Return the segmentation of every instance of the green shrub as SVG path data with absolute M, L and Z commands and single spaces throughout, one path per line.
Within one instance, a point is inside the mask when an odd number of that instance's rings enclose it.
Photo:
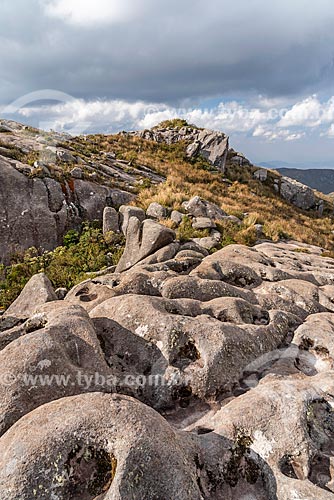
M 178 228 L 176 232 L 177 238 L 178 239 L 182 242 L 184 242 L 188 241 L 193 238 L 201 238 L 209 236 L 210 231 L 209 229 L 197 230 L 192 227 L 192 222 L 190 218 L 188 217 L 184 217 L 182 222 Z
M 63 245 L 68 248 L 80 242 L 80 236 L 78 232 L 74 230 L 70 230 L 64 237 L 63 241 Z
M 55 288 L 64 287 L 68 289 L 87 278 L 87 273 L 94 273 L 107 266 L 117 264 L 124 247 L 124 237 L 117 235 L 110 246 L 104 239 L 101 229 L 84 223 L 81 235 L 71 229 L 64 238 L 64 245 L 57 248 L 53 251 L 44 253 L 40 255 L 36 249 L 32 248 L 20 255 L 14 256 L 11 265 L 7 267 L 0 266 L 0 308 L 7 308 L 15 299 L 32 276 L 37 273 L 44 272 L 49 278 Z

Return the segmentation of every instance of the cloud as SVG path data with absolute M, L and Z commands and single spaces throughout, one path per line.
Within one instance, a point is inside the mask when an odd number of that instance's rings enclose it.
M 260 126 L 255 129 L 253 133 L 253 137 L 257 137 L 262 138 L 270 142 L 279 142 L 283 141 L 290 142 L 299 140 L 305 136 L 305 132 L 301 132 L 303 131 L 293 133 L 290 129 L 282 130 L 278 129 L 276 124 L 273 124 L 270 128 L 267 124 L 267 126 Z
M 334 138 L 334 124 L 331 124 L 331 125 L 328 130 L 327 130 L 321 135 L 324 137 Z
M 260 94 L 270 100 L 295 98 L 330 89 L 333 77 L 334 11 L 331 0 L 319 0 L 313 9 L 304 9 L 305 0 L 270 2 L 263 0 L 242 3 L 234 0 L 170 0 L 166 2 L 146 0 L 30 0 L 2 0 L 0 10 L 1 103 L 7 103 L 28 92 L 52 87 L 86 100 L 102 99 L 113 100 L 143 100 L 178 105 L 186 99 L 196 103 L 203 99 L 249 99 Z
M 268 108 L 265 101 L 262 106 L 253 107 L 250 102 L 240 103 L 236 101 L 219 102 L 216 106 L 210 108 L 192 107 L 176 107 L 162 103 L 149 103 L 144 101 L 106 100 L 97 100 L 87 101 L 83 99 L 74 99 L 67 95 L 50 91 L 43 94 L 33 94 L 20 101 L 24 105 L 16 112 L 19 119 L 32 122 L 40 128 L 70 131 L 74 133 L 90 133 L 94 132 L 111 133 L 123 130 L 129 130 L 150 128 L 164 120 L 180 117 L 199 126 L 223 131 L 234 136 L 249 136 L 267 142 L 290 142 L 297 141 L 316 131 L 319 137 L 325 136 L 334 137 L 334 126 L 328 130 L 330 115 L 330 110 L 334 102 L 334 98 L 322 103 L 312 95 L 305 100 L 305 106 L 300 103 L 291 104 L 289 108 Z M 323 111 L 323 118 L 315 121 L 313 127 L 305 126 L 305 120 L 301 119 L 299 111 L 302 109 L 306 110 L 306 119 L 310 116 L 310 112 L 318 108 Z M 33 98 L 47 100 L 47 104 L 28 102 L 29 97 Z M 11 108 L 3 108 L 2 115 L 5 111 L 12 112 Z M 57 99 L 62 102 L 53 103 L 49 101 Z M 307 104 L 312 102 L 311 107 Z
M 75 123 L 85 125 L 89 124 L 89 131 L 102 131 L 109 132 L 127 129 L 149 128 L 164 120 L 180 117 L 185 119 L 189 122 L 203 127 L 226 131 L 230 133 L 247 133 L 262 123 L 267 123 L 271 120 L 268 113 L 257 108 L 250 108 L 235 101 L 223 102 L 210 109 L 204 109 L 197 107 L 179 108 L 160 103 L 148 103 L 143 101 L 129 102 L 122 100 L 102 100 L 86 101 L 82 99 L 71 99 L 67 96 L 63 103 L 40 105 L 32 105 L 24 106 L 18 110 L 18 115 L 26 119 L 39 120 L 39 127 L 44 128 L 63 129 L 70 127 Z M 55 95 L 50 90 L 50 96 Z
M 313 95 L 294 105 L 284 115 L 278 123 L 278 127 L 298 127 L 315 128 L 324 126 L 333 121 L 334 121 L 334 97 L 331 97 L 328 101 L 321 102 L 317 96 Z
M 130 0 L 54 0 L 48 0 L 43 2 L 46 14 L 52 17 L 58 18 L 66 22 L 81 26 L 93 26 L 97 24 L 110 24 L 128 20 L 134 16 L 137 11 L 138 3 Z
M 321 125 L 321 118 L 322 106 L 320 102 L 316 96 L 312 96 L 294 105 L 285 115 L 280 121 L 277 125 L 282 127 L 297 126 L 313 127 Z

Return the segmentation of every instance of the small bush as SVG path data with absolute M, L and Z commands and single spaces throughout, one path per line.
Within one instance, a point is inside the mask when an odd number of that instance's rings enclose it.
M 80 242 L 80 236 L 78 232 L 74 230 L 70 230 L 64 237 L 63 241 L 63 245 L 67 248 L 69 248 L 74 245 Z
M 250 226 L 250 227 L 243 229 L 240 231 L 236 233 L 235 238 L 236 242 L 243 245 L 252 246 L 256 243 L 257 239 L 257 234 L 256 230 L 254 226 Z
M 85 223 L 81 234 L 71 230 L 64 238 L 64 245 L 57 248 L 51 252 L 45 252 L 41 256 L 35 248 L 28 249 L 23 255 L 16 255 L 9 267 L 0 266 L 0 308 L 6 308 L 14 301 L 30 278 L 36 273 L 43 272 L 48 276 L 55 288 L 62 287 L 69 289 L 86 278 L 86 273 L 96 272 L 107 266 L 117 264 L 124 248 L 124 238 L 119 235 L 112 242 L 112 246 L 106 243 L 101 229 Z
M 197 230 L 192 227 L 192 222 L 190 218 L 188 217 L 184 217 L 182 222 L 178 228 L 176 232 L 177 240 L 178 238 L 181 242 L 185 242 L 190 240 L 193 238 L 201 238 L 209 236 L 210 231 L 207 229 L 201 230 Z

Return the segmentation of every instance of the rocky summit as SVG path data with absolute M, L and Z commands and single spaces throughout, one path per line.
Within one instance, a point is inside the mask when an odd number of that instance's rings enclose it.
M 16 296 L 0 317 L 0 500 L 331 500 L 334 493 L 334 302 L 333 206 L 329 200 L 298 182 L 258 167 L 231 148 L 225 134 L 166 123 L 152 130 L 118 135 L 74 138 L 51 136 L 56 145 L 50 146 L 46 133 L 4 121 L 0 132 L 3 148 L 0 158 L 2 227 L 1 252 L 3 280 L 0 289 L 6 292 L 26 273 Z M 101 240 L 107 253 L 119 244 L 119 257 L 92 274 L 85 260 L 64 260 L 81 245 L 88 251 Z M 72 287 L 57 287 L 75 265 L 85 272 Z M 97 219 L 102 233 L 85 233 L 75 232 L 81 223 Z M 26 249 L 38 245 L 33 258 L 20 260 L 10 255 L 13 248 Z M 48 159 L 35 159 L 39 147 L 54 154 Z

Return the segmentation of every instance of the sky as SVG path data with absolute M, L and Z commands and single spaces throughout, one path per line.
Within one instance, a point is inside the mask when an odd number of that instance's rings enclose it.
M 112 133 L 122 130 L 149 128 L 163 120 L 179 116 L 197 125 L 229 133 L 231 145 L 255 162 L 278 160 L 302 163 L 322 162 L 334 167 L 334 4 L 332 0 L 319 0 L 315 3 L 307 0 L 168 0 L 15 0 L 0 0 L 0 117 L 16 120 L 46 129 L 64 130 L 74 134 L 95 132 Z

